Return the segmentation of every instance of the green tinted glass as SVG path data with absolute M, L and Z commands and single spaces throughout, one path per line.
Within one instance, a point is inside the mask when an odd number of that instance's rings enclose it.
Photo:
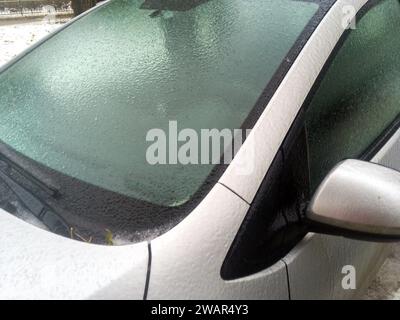
M 320 86 L 309 107 L 307 118 L 307 127 L 309 139 L 310 166 L 312 185 L 314 189 L 333 166 L 341 160 L 348 158 L 358 158 L 400 113 L 400 4 L 398 0 L 386 0 L 369 11 L 356 25 L 356 30 L 352 31 L 335 58 Z
M 172 206 L 185 202 L 197 191 L 212 169 L 213 165 L 167 165 L 151 166 L 146 161 L 146 151 L 150 144 L 145 138 L 149 129 L 158 128 L 168 131 L 168 120 L 177 120 L 178 129 L 192 128 L 198 131 L 202 128 L 239 128 L 290 49 L 318 8 L 314 3 L 287 0 L 246 0 L 174 1 L 114 0 L 77 21 L 33 51 L 0 75 L 0 139 L 25 155 L 56 170 L 109 190 L 157 204 Z M 185 5 L 193 1 L 198 5 Z

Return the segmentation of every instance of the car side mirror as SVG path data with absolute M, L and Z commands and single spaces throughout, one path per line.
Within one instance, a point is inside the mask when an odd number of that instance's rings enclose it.
M 306 220 L 309 225 L 310 231 L 372 241 L 400 241 L 400 172 L 388 168 L 380 165 L 358 160 L 345 160 L 337 165 L 326 177 L 315 193 L 308 207 L 306 214 Z

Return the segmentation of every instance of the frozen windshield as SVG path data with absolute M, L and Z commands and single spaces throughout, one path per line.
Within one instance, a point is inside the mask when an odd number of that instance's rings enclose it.
M 172 207 L 187 202 L 199 188 L 213 169 L 213 165 L 151 165 L 146 160 L 146 151 L 149 146 L 145 135 L 155 127 L 168 132 L 169 121 L 177 121 L 178 129 L 239 128 L 254 106 L 260 95 L 309 21 L 317 11 L 319 5 L 306 1 L 278 0 L 145 0 L 114 0 L 78 20 L 5 70 L 0 77 L 0 139 L 16 151 L 52 169 L 90 184 L 133 198 L 159 205 Z

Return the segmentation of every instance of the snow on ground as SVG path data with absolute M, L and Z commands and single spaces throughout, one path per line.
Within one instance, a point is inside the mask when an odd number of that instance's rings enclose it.
M 5 63 L 38 40 L 47 35 L 62 25 L 47 23 L 43 21 L 38 22 L 10 25 L 0 25 L 0 66 Z M 394 251 L 389 257 L 379 272 L 376 278 L 371 285 L 365 297 L 367 299 L 393 299 L 400 300 L 400 246 L 397 246 Z
M 23 23 L 11 25 L 0 25 L 0 66 L 2 65 L 31 45 L 37 41 L 50 33 L 56 29 L 60 27 L 61 23 L 55 23 L 53 24 L 40 21 L 37 22 Z

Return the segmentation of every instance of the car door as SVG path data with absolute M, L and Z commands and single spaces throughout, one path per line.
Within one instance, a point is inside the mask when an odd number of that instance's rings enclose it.
M 375 162 L 400 170 L 400 134 L 399 129 L 400 99 L 400 39 L 398 35 L 400 31 L 400 3 L 396 0 L 369 1 L 359 13 L 354 30 L 349 31 L 344 35 L 331 56 L 303 107 L 305 111 L 305 128 L 307 135 L 311 194 L 333 166 L 342 160 L 348 158 L 358 158 Z M 388 245 L 352 240 L 330 236 L 309 234 L 283 260 L 287 265 L 291 297 L 295 299 L 312 298 L 351 298 L 362 293 L 387 253 Z M 355 269 L 356 287 L 347 290 L 341 285 L 349 265 Z

